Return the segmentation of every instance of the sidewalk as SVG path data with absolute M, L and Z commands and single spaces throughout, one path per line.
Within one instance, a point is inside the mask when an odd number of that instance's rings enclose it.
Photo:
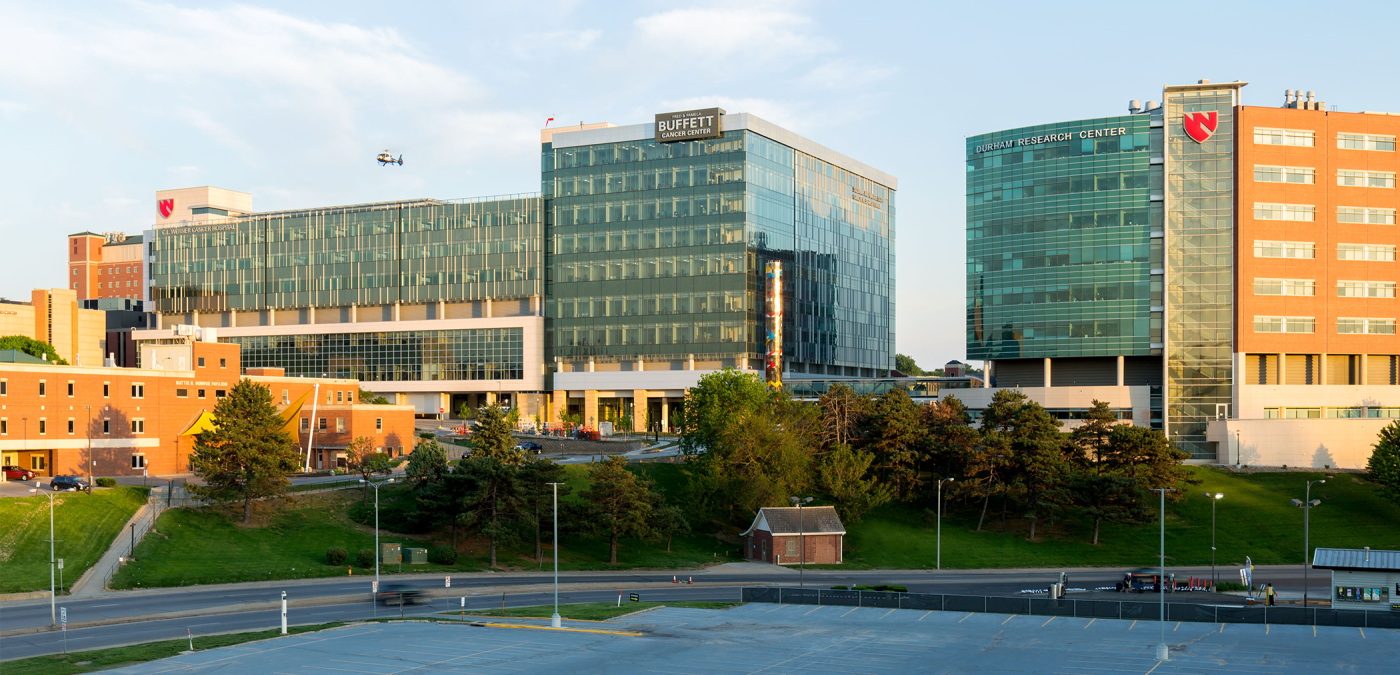
M 108 549 L 99 560 L 71 586 L 69 595 L 76 598 L 97 596 L 103 593 L 107 582 L 120 566 L 122 558 L 130 556 L 134 531 L 135 542 L 139 543 L 152 526 L 159 513 L 165 494 L 165 488 L 154 488 L 151 492 L 151 497 L 146 504 L 142 505 L 117 535 Z

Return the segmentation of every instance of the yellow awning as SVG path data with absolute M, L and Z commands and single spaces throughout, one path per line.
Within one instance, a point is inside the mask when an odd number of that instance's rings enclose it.
M 179 435 L 184 436 L 193 436 L 206 431 L 213 431 L 217 423 L 217 419 L 210 411 L 204 411 Z
M 299 433 L 298 424 L 301 410 L 315 389 L 309 389 L 303 394 L 285 408 L 281 414 L 284 424 L 281 431 L 296 439 Z

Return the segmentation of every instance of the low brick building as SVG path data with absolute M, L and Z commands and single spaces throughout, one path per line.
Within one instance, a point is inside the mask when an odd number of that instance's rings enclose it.
M 834 564 L 843 562 L 844 526 L 833 506 L 813 507 L 776 507 L 760 509 L 751 527 L 743 534 L 746 559 L 785 565 L 803 562 L 815 564 Z
M 63 474 L 103 476 L 183 473 L 189 470 L 188 459 L 194 445 L 193 425 L 242 379 L 239 345 L 190 340 L 146 347 L 141 368 L 66 366 L 28 362 L 0 362 L 0 462 L 33 470 L 43 477 Z M 287 417 L 301 416 L 300 428 L 309 430 L 313 417 L 310 393 L 318 392 L 314 417 L 318 432 L 312 440 L 312 467 L 333 465 L 335 454 L 356 436 L 368 436 L 374 445 L 398 456 L 411 450 L 415 436 L 412 406 L 358 404 L 355 400 L 360 387 L 357 380 L 282 377 L 280 372 L 253 371 L 246 378 L 271 390 L 273 401 Z M 308 434 L 302 432 L 297 440 L 301 448 L 307 448 Z M 330 459 L 316 462 L 317 455 Z

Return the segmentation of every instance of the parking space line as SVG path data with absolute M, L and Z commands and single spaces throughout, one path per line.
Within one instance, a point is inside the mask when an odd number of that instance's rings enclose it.
M 1007 619 L 1003 621 L 1001 625 L 1004 625 L 1017 615 L 1009 615 Z
M 1221 623 L 1220 630 L 1219 632 L 1222 633 L 1224 632 L 1225 623 Z
M 922 621 L 927 616 L 932 613 L 933 610 L 929 610 L 917 620 L 915 621 Z
M 1128 630 L 1131 631 L 1135 626 L 1137 622 L 1137 620 L 1134 620 L 1130 626 Z
M 844 614 L 840 615 L 843 617 L 855 611 L 861 607 L 855 607 L 850 610 Z
M 1175 632 L 1178 630 L 1181 624 L 1181 623 L 1179 620 L 1176 624 L 1176 625 L 1173 630 Z
M 965 617 L 957 623 L 961 623 L 972 616 L 973 616 L 974 613 L 970 612 Z
M 1358 627 L 1358 629 L 1363 639 L 1367 638 L 1364 632 L 1364 629 L 1360 627 Z
M 1314 637 L 1316 637 L 1317 636 L 1316 625 L 1314 625 L 1313 628 Z
M 1157 669 L 1163 662 L 1164 661 L 1159 661 L 1144 675 L 1151 675 L 1151 673 Z
M 1056 618 L 1055 616 L 1051 616 L 1047 621 L 1042 624 L 1042 628 L 1043 627 L 1047 625 Z
M 895 611 L 897 610 L 895 609 L 891 609 L 884 615 L 878 618 L 882 619 Z
M 1096 621 L 1096 618 L 1091 618 L 1091 621 L 1086 624 L 1085 624 L 1084 628 L 1086 628 Z
M 823 606 L 818 605 L 820 606 L 815 607 L 802 615 L 805 616 L 814 612 L 822 608 Z
M 1269 624 L 1265 624 L 1266 626 L 1266 635 L 1268 635 L 1269 634 L 1270 626 Z

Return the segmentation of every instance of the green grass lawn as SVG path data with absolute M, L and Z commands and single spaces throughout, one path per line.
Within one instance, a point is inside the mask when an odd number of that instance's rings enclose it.
M 1248 555 L 1255 564 L 1295 564 L 1303 561 L 1303 512 L 1289 503 L 1291 498 L 1304 498 L 1304 481 L 1326 477 L 1324 473 L 1303 472 L 1236 474 L 1213 468 L 1193 467 L 1193 474 L 1204 483 L 1190 487 L 1185 503 L 1168 504 L 1165 535 L 1168 565 L 1208 565 L 1211 560 L 1211 503 L 1202 492 L 1225 494 L 1217 504 L 1217 565 L 1241 565 Z M 1098 547 L 1091 545 L 1093 523 L 1079 519 L 1059 520 L 1050 529 L 1042 522 L 1035 542 L 1026 541 L 1027 522 L 1019 519 L 1002 523 L 1000 499 L 993 497 L 982 532 L 974 532 L 981 504 L 953 504 L 944 513 L 942 565 L 946 568 L 981 568 L 1151 565 L 1157 561 L 1159 530 L 1157 520 L 1145 524 L 1103 526 Z M 1376 487 L 1355 474 L 1340 473 L 1312 490 L 1312 497 L 1323 501 L 1311 514 L 1311 547 L 1400 549 L 1400 506 L 1379 498 Z M 918 569 L 935 566 L 936 541 L 933 523 L 925 520 L 923 510 L 892 504 L 870 513 L 857 526 L 848 525 L 844 568 Z
M 91 495 L 77 492 L 46 493 L 54 495 L 55 557 L 64 559 L 63 582 L 70 586 L 105 553 L 121 529 L 146 500 L 149 488 L 137 486 L 121 486 L 116 488 L 96 489 Z M 0 593 L 9 593 L 48 590 L 50 582 L 49 547 L 49 498 L 42 496 L 0 499 L 0 558 Z
M 606 602 L 565 604 L 559 606 L 559 611 L 562 618 L 571 620 L 594 621 L 604 621 L 621 615 L 661 606 L 672 607 L 723 610 L 743 604 L 739 602 L 713 601 L 687 601 L 662 603 L 656 602 L 630 602 L 625 599 L 619 604 Z M 487 617 L 550 618 L 555 608 L 551 605 L 528 607 L 508 608 L 503 612 L 499 610 L 478 610 L 466 612 L 466 616 Z M 457 616 L 462 612 L 440 612 L 441 615 Z

